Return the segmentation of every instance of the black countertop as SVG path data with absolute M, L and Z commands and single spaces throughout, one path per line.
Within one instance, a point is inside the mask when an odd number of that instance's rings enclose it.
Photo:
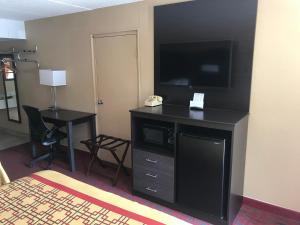
M 68 121 L 75 121 L 81 119 L 83 119 L 95 116 L 95 114 L 94 113 L 90 113 L 77 111 L 64 109 L 60 109 L 57 111 L 52 111 L 48 109 L 44 110 L 42 110 L 41 113 L 43 118 L 52 119 L 59 121 L 65 122 Z
M 222 109 L 204 109 L 203 111 L 197 110 L 190 110 L 188 106 L 168 105 L 160 105 L 162 106 L 150 107 L 143 107 L 130 110 L 130 112 L 135 113 L 143 114 L 152 115 L 171 117 L 175 119 L 183 119 L 194 120 L 198 121 L 211 122 L 223 124 L 234 125 L 240 120 L 244 117 L 248 115 L 248 112 L 234 111 Z

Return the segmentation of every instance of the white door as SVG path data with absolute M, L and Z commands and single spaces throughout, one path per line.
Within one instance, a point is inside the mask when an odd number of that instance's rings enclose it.
M 97 105 L 98 127 L 98 134 L 101 133 L 127 139 L 130 139 L 130 115 L 129 110 L 138 107 L 138 101 L 139 92 L 138 77 L 137 44 L 137 37 L 136 33 L 128 33 L 106 36 L 94 37 L 94 55 L 95 61 L 96 89 L 97 97 L 100 104 Z M 101 155 L 105 160 L 114 161 L 110 154 Z M 127 154 L 125 166 L 130 166 L 130 154 Z

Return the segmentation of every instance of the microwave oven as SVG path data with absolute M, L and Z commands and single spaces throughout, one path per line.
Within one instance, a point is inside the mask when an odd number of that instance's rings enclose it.
M 174 129 L 170 127 L 161 125 L 143 124 L 142 133 L 143 140 L 143 144 L 155 146 L 172 150 L 174 143 Z

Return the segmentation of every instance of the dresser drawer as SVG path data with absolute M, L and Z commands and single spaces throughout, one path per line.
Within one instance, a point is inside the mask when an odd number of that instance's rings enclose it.
M 174 186 L 174 173 L 165 173 L 162 171 L 157 171 L 149 169 L 145 167 L 138 166 L 134 166 L 133 172 L 133 176 L 134 182 L 140 182 L 153 183 L 158 184 L 162 186 L 170 186 L 168 187 Z
M 133 189 L 147 195 L 161 199 L 165 201 L 173 203 L 174 201 L 174 158 L 141 150 L 137 149 L 133 149 Z
M 140 192 L 153 197 L 172 203 L 174 202 L 174 180 L 170 179 L 169 179 L 165 181 L 161 180 L 149 179 L 148 177 L 139 179 L 135 176 L 133 184 L 133 189 Z
M 133 167 L 137 166 L 142 167 L 148 169 L 152 171 L 159 171 L 168 174 L 174 174 L 174 158 L 162 155 L 149 152 L 137 149 L 133 149 Z

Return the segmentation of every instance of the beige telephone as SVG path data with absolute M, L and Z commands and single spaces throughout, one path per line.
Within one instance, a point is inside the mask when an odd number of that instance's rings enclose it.
M 153 95 L 151 96 L 150 96 L 145 100 L 144 104 L 145 106 L 149 106 L 152 107 L 157 106 L 162 104 L 163 98 L 159 96 Z

